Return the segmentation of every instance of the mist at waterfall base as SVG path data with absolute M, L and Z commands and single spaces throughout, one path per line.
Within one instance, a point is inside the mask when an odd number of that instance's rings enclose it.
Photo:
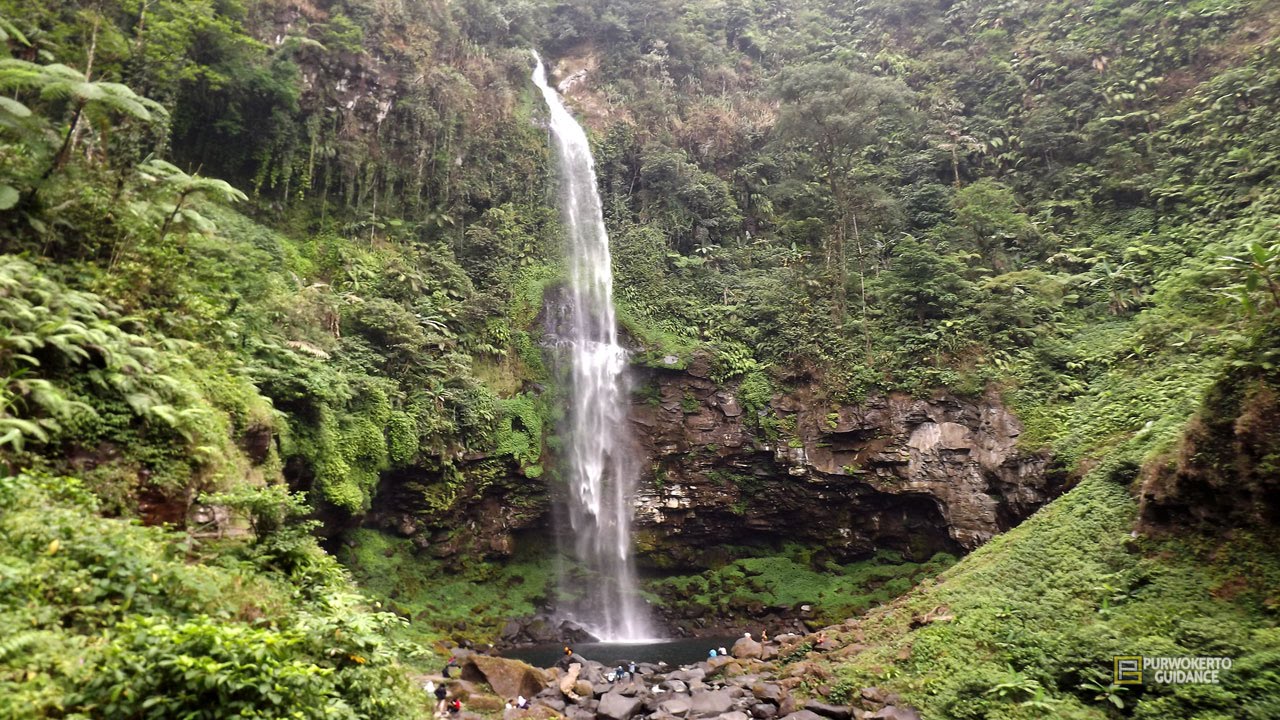
M 559 606 L 558 611 L 604 641 L 624 642 L 653 638 L 648 615 L 638 595 L 631 551 L 632 500 L 638 475 L 626 428 L 625 351 L 619 343 L 612 294 L 612 270 L 608 236 L 605 228 L 592 155 L 585 132 L 549 85 L 542 59 L 534 52 L 536 66 L 532 78 L 546 101 L 558 175 L 557 194 L 568 241 L 569 283 L 565 312 L 569 327 L 558 339 L 563 346 L 556 360 L 566 359 L 569 401 L 564 461 L 568 490 L 567 513 L 573 536 L 573 554 L 582 571 L 575 579 L 562 572 L 559 596 L 576 598 Z

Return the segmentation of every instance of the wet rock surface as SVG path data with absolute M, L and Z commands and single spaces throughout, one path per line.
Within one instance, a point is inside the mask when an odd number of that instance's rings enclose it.
M 696 359 L 685 371 L 642 370 L 630 418 L 651 471 L 641 484 L 635 521 L 640 563 L 660 570 L 695 570 L 724 562 L 715 547 L 790 542 L 821 544 L 840 562 L 860 558 L 882 549 L 894 549 L 919 560 L 939 551 L 958 553 L 972 549 L 1023 519 L 1061 491 L 1063 479 L 1046 472 L 1048 457 L 1018 448 L 1022 425 L 993 391 L 975 399 L 942 393 L 926 400 L 901 394 L 873 396 L 858 405 L 836 404 L 818 395 L 816 382 L 773 396 L 766 407 L 748 412 L 736 383 L 718 384 L 707 377 L 706 361 Z

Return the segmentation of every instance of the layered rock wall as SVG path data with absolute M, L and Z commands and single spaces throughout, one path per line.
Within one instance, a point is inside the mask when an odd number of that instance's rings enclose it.
M 815 383 L 773 397 L 769 407 L 754 414 L 746 411 L 734 385 L 721 387 L 708 378 L 704 364 L 695 361 L 687 371 L 646 370 L 630 414 L 649 473 L 637 499 L 636 529 L 643 561 L 660 568 L 695 568 L 717 564 L 717 546 L 796 541 L 824 546 L 839 560 L 855 559 L 881 549 L 895 549 L 917 558 L 939 551 L 968 551 L 1030 514 L 1059 491 L 1060 479 L 1046 473 L 1047 457 L 1018 448 L 1022 426 L 994 392 L 972 400 L 941 392 L 928 400 L 897 394 L 874 396 L 859 405 L 832 404 L 818 396 Z

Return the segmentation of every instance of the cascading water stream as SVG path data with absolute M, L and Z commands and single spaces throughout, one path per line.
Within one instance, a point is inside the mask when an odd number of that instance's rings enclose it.
M 637 595 L 631 552 L 631 501 L 638 472 L 627 446 L 624 386 L 626 351 L 619 345 L 612 295 L 612 270 L 607 231 L 604 224 L 593 159 L 585 132 L 564 106 L 558 93 L 548 85 L 544 64 L 535 51 L 534 81 L 542 93 L 550 112 L 550 123 L 559 173 L 558 192 L 563 222 L 567 229 L 570 267 L 568 347 L 570 386 L 569 431 L 566 445 L 569 488 L 569 513 L 577 558 L 598 586 L 575 589 L 584 596 L 575 619 L 603 640 L 616 642 L 651 638 L 647 615 Z

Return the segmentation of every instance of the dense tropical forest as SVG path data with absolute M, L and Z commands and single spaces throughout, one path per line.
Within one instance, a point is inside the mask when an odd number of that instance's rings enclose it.
M 817 607 L 805 627 L 839 643 L 834 653 L 799 644 L 774 669 L 797 695 L 847 705 L 879 687 L 929 718 L 1280 718 L 1280 2 L 1260 0 L 0 0 L 0 716 L 19 718 L 427 718 L 433 702 L 418 686 L 461 643 L 499 642 L 504 624 L 554 606 L 555 545 L 565 387 L 549 358 L 548 316 L 567 279 L 545 107 L 529 79 L 536 47 L 591 137 L 612 249 L 618 315 L 636 376 L 636 410 L 699 418 L 716 392 L 761 456 L 815 454 L 832 435 L 873 444 L 879 431 L 845 430 L 850 417 L 895 398 L 1008 409 L 1019 425 L 1010 442 L 1048 477 L 1029 499 L 1011 486 L 984 535 L 947 535 L 950 518 L 904 510 L 902 537 L 842 546 L 804 516 L 771 520 L 768 543 L 728 542 L 681 556 L 653 526 L 636 540 L 650 556 L 645 595 L 657 607 L 739 631 L 766 607 Z M 730 462 L 720 440 L 682 445 L 643 473 L 645 492 L 664 493 L 687 463 L 704 463 L 723 523 L 749 522 L 790 493 L 783 481 Z M 1116 655 L 1231 656 L 1235 666 L 1215 685 L 1116 685 L 1110 667 Z M 829 468 L 831 477 L 865 478 L 862 455 Z

